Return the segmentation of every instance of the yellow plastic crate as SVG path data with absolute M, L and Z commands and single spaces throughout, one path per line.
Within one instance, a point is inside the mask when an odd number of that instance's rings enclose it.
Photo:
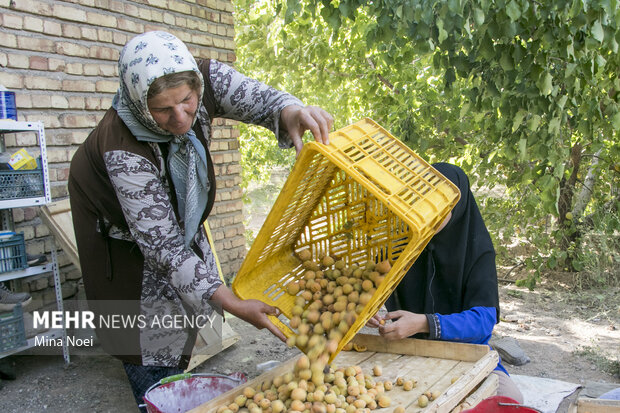
M 306 143 L 301 153 L 232 284 L 233 292 L 243 299 L 256 299 L 277 307 L 287 319 L 270 317 L 287 338 L 296 333 L 284 322 L 291 319 L 295 297 L 286 291 L 286 284 L 302 279 L 305 270 L 295 253 L 309 248 L 315 261 L 326 255 L 343 259 L 347 265 L 390 259 L 392 268 L 340 343 L 330 362 L 339 352 L 381 307 L 406 273 L 460 197 L 458 188 L 405 145 L 372 120 L 367 118 L 330 134 L 330 144 Z

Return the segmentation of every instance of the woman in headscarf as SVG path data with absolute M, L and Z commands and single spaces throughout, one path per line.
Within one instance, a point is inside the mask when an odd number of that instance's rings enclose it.
M 296 98 L 246 77 L 223 63 L 213 60 L 195 60 L 183 42 L 167 32 L 155 31 L 136 36 L 125 45 L 119 57 L 120 86 L 110 109 L 74 155 L 70 167 L 69 190 L 73 220 L 86 295 L 96 316 L 132 316 L 139 322 L 129 328 L 106 325 L 96 331 L 104 350 L 123 361 L 137 402 L 141 404 L 145 389 L 163 377 L 179 372 L 187 366 L 198 328 L 174 324 L 162 328 L 162 316 L 212 315 L 214 308 L 219 312 L 225 310 L 259 328 L 265 328 L 284 341 L 284 335 L 266 318 L 277 310 L 257 300 L 240 300 L 220 281 L 214 256 L 202 225 L 214 204 L 216 183 L 213 165 L 209 152 L 213 118 L 221 117 L 264 126 L 274 132 L 281 147 L 302 150 L 302 134 L 309 129 L 318 142 L 326 143 L 334 119 L 319 107 L 306 107 Z
M 376 315 L 369 321 L 368 326 L 379 328 L 379 333 L 388 340 L 394 340 L 411 337 L 479 344 L 488 344 L 495 324 L 499 322 L 499 298 L 494 247 L 471 190 L 467 176 L 459 167 L 445 163 L 433 164 L 437 170 L 456 185 L 460 190 L 461 198 L 386 302 L 388 313 L 382 319 L 393 321 L 380 326 L 381 317 Z M 523 396 L 502 365 L 501 360 L 494 372 L 499 378 L 498 395 L 507 396 L 522 404 Z

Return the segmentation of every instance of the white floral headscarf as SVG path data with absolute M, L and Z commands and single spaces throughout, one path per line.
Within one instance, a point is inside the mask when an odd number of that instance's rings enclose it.
M 199 109 L 197 113 L 205 113 L 202 109 L 202 95 L 204 88 L 204 80 L 195 60 L 184 43 L 172 34 L 161 31 L 152 31 L 134 37 L 123 48 L 119 60 L 120 85 L 112 105 L 126 125 L 138 140 L 161 143 L 170 142 L 170 147 L 167 163 L 177 197 L 179 214 L 185 228 L 185 246 L 189 245 L 200 225 L 201 218 L 207 203 L 210 184 L 208 178 L 206 151 L 191 128 L 185 135 L 175 136 L 158 126 L 148 109 L 147 100 L 148 90 L 154 80 L 167 74 L 189 71 L 197 72 L 202 85 L 199 97 Z

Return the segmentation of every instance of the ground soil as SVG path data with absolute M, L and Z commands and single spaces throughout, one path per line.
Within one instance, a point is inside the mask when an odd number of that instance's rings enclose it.
M 523 366 L 505 365 L 511 374 L 551 378 L 583 385 L 590 382 L 620 383 L 618 374 L 620 331 L 620 289 L 572 292 L 556 282 L 552 285 L 542 286 L 532 291 L 506 283 L 500 287 L 503 319 L 496 328 L 495 336 L 514 336 L 531 361 Z M 121 362 L 94 350 L 92 355 L 73 355 L 69 365 L 65 365 L 61 355 L 47 356 L 20 354 L 1 360 L 15 368 L 16 380 L 2 381 L 4 387 L 0 392 L 0 412 L 132 412 L 137 411 Z M 240 340 L 196 368 L 195 372 L 213 372 L 227 374 L 239 371 L 251 378 L 261 374 L 258 365 L 272 360 L 283 361 L 299 354 L 297 350 L 288 348 L 265 330 L 257 330 L 238 319 L 228 318 L 234 331 L 240 334 Z
M 505 365 L 511 374 L 550 378 L 583 385 L 590 382 L 620 383 L 620 288 L 576 290 L 574 275 L 551 274 L 533 291 L 516 286 L 512 281 L 525 275 L 507 268 L 499 268 L 502 320 L 495 329 L 494 337 L 514 337 L 531 361 L 523 366 Z M 0 412 L 137 412 L 126 376 L 120 362 L 110 356 L 104 355 L 94 347 L 92 354 L 72 355 L 70 364 L 65 365 L 61 355 L 46 356 L 21 354 L 9 357 L 0 361 L 15 370 L 16 380 L 2 380 L 3 388 L 0 392 Z M 289 349 L 265 330 L 259 331 L 240 320 L 228 317 L 233 330 L 240 334 L 240 340 L 196 368 L 195 372 L 213 372 L 227 374 L 239 371 L 252 378 L 260 374 L 259 364 L 274 360 L 283 361 L 300 354 L 296 349 Z M 263 197 L 262 202 L 254 202 L 255 213 L 264 214 L 273 198 Z M 249 231 L 256 230 L 262 222 L 253 215 L 248 221 Z

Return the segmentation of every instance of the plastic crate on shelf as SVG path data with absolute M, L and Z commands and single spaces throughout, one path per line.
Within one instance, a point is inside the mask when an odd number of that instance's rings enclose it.
M 277 307 L 288 320 L 270 317 L 287 338 L 296 333 L 284 322 L 291 319 L 295 296 L 288 293 L 286 286 L 303 278 L 305 270 L 296 253 L 307 248 L 318 263 L 325 254 L 342 259 L 348 265 L 388 259 L 393 266 L 339 344 L 335 356 L 381 307 L 432 237 L 441 223 L 457 202 L 460 196 L 458 188 L 405 145 L 371 119 L 365 119 L 330 134 L 330 145 L 311 142 L 305 145 L 295 165 L 233 282 L 233 291 L 243 299 L 254 298 Z
M 23 310 L 21 304 L 17 304 L 12 310 L 14 311 L 0 314 L 0 353 L 1 353 L 25 346 L 27 344 L 23 319 Z
M 11 232 L 0 236 L 0 273 L 19 270 L 26 268 L 28 266 L 27 261 L 27 257 L 23 233 L 13 233 Z
M 29 170 L 0 170 L 0 200 L 5 200 L 40 197 L 45 195 L 44 180 L 44 175 L 40 159 L 37 159 L 38 168 Z

